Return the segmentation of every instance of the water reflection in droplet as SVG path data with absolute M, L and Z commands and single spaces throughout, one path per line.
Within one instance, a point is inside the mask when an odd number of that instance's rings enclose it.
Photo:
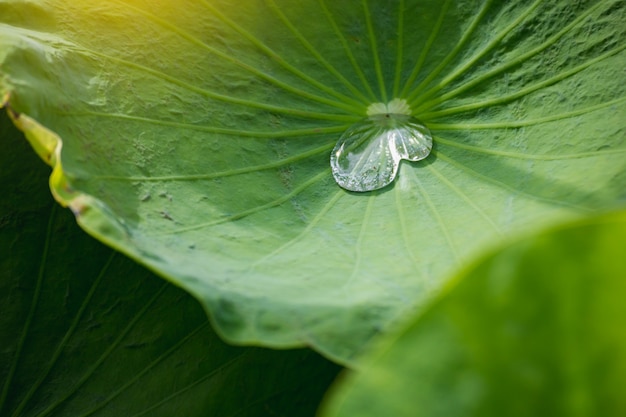
M 336 181 L 341 187 L 351 191 L 363 192 L 375 190 L 389 185 L 396 177 L 401 159 L 416 161 L 426 158 L 430 153 L 432 146 L 432 136 L 428 128 L 410 114 L 404 114 L 409 112 L 408 106 L 404 106 L 404 101 L 396 99 L 386 105 L 380 103 L 370 106 L 367 118 L 351 126 L 340 138 L 333 150 L 330 159 L 333 175 Z

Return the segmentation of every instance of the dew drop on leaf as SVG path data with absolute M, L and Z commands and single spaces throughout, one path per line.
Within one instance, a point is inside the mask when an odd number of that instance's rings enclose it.
M 386 105 L 382 103 L 377 103 L 369 106 L 367 118 L 354 124 L 342 134 L 332 152 L 330 160 L 333 175 L 339 186 L 350 191 L 365 192 L 382 188 L 390 184 L 395 179 L 401 160 L 418 161 L 427 157 L 432 149 L 432 136 L 428 128 L 417 119 L 410 115 L 410 111 L 403 101 L 396 99 Z

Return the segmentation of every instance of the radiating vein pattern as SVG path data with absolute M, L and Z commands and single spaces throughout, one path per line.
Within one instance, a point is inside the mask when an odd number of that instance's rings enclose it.
M 343 361 L 398 312 L 427 297 L 456 266 L 510 233 L 542 227 L 555 221 L 613 207 L 624 198 L 626 163 L 626 85 L 623 81 L 626 49 L 626 4 L 621 0 L 544 1 L 446 0 L 294 0 L 111 1 L 45 3 L 54 25 L 4 23 L 1 33 L 16 50 L 30 47 L 28 57 L 1 63 L 0 92 L 9 93 L 11 106 L 32 116 L 64 141 L 57 195 L 66 195 L 87 230 L 197 295 L 223 335 L 234 341 L 284 347 L 307 343 Z M 433 134 L 432 151 L 424 160 L 401 162 L 393 181 L 377 192 L 361 195 L 338 188 L 329 168 L 332 149 L 345 131 L 368 120 L 368 107 L 377 102 L 389 112 L 394 99 Z M 383 168 L 381 147 L 367 159 L 367 173 Z M 345 328 L 357 329 L 349 342 L 339 336 Z

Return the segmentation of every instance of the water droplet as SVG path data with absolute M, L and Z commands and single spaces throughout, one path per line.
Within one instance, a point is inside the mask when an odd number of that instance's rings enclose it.
M 330 162 L 334 178 L 342 188 L 352 191 L 363 192 L 375 190 L 389 185 L 396 177 L 401 159 L 416 161 L 426 158 L 430 153 L 432 146 L 432 136 L 428 128 L 417 119 L 410 115 L 410 110 L 404 100 L 395 99 L 386 105 L 382 103 L 375 103 L 368 108 L 368 117 L 352 126 L 342 134 L 331 154 Z

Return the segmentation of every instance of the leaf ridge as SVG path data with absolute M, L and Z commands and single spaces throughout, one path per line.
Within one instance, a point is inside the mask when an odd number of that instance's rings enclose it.
M 348 292 L 351 285 L 357 275 L 361 265 L 362 259 L 362 248 L 364 240 L 364 235 L 370 221 L 371 213 L 374 200 L 377 193 L 373 193 L 367 197 L 368 201 L 359 232 L 357 240 L 354 247 L 355 255 L 351 274 L 342 286 L 343 292 Z
M 135 315 L 129 322 L 127 326 L 122 330 L 118 336 L 102 354 L 98 359 L 75 384 L 71 387 L 69 391 L 53 402 L 45 409 L 36 416 L 38 417 L 43 417 L 48 415 L 58 407 L 65 401 L 76 393 L 81 386 L 85 383 L 119 345 L 123 339 L 148 310 L 152 305 L 160 296 L 168 286 L 168 285 L 165 281 L 159 290 Z
M 208 374 L 201 377 L 197 380 L 181 388 L 177 391 L 171 394 L 164 398 L 160 401 L 156 403 L 152 406 L 138 413 L 133 414 L 133 415 L 129 417 L 139 417 L 144 415 L 156 409 L 165 403 L 180 395 L 207 380 L 211 378 L 216 374 L 231 366 L 236 362 L 240 360 L 244 357 L 248 355 L 249 350 L 243 350 L 240 354 L 234 357 L 230 360 L 221 365 L 214 370 Z
M 493 106 L 499 104 L 504 104 L 529 94 L 540 89 L 557 83 L 576 74 L 581 71 L 610 57 L 626 49 L 626 45 L 621 45 L 598 56 L 588 60 L 582 64 L 535 84 L 519 90 L 514 93 L 495 98 L 473 103 L 424 114 L 427 118 L 438 117 L 446 115 L 461 113 L 470 110 L 474 110 L 478 108 Z M 440 98 L 431 102 L 425 103 L 427 110 L 439 104 Z
M 619 149 L 583 152 L 571 154 L 561 154 L 557 155 L 541 154 L 531 154 L 507 151 L 493 150 L 475 146 L 460 143 L 437 136 L 437 142 L 456 148 L 492 156 L 504 157 L 528 160 L 542 160 L 547 161 L 585 158 L 626 153 L 626 149 Z
M 368 99 L 333 66 L 327 61 L 301 33 L 297 29 L 286 16 L 278 7 L 273 0 L 265 0 L 269 5 L 272 10 L 289 29 L 305 48 L 312 55 L 338 80 L 356 96 L 362 100 L 362 104 L 368 105 Z
M 51 209 L 46 230 L 46 235 L 37 276 L 34 292 L 21 335 L 17 345 L 9 371 L 5 381 L 0 399 L 0 412 L 5 404 L 13 378 L 17 369 L 22 350 L 28 335 L 40 298 L 45 272 L 52 236 L 52 230 L 57 210 L 56 204 L 54 204 Z
M 626 101 L 626 96 L 595 105 L 576 110 L 533 119 L 505 121 L 501 122 L 481 123 L 429 123 L 429 127 L 432 131 L 439 130 L 447 131 L 466 130 L 508 129 L 532 126 L 584 115 L 616 105 Z
M 122 393 L 126 389 L 133 385 L 147 373 L 156 367 L 157 365 L 168 357 L 190 340 L 193 336 L 197 335 L 201 331 L 209 328 L 209 323 L 205 322 L 194 329 L 182 338 L 175 344 L 150 363 L 142 370 L 136 374 L 129 380 L 95 406 L 78 417 L 87 417 L 93 414 L 109 403 Z
M 428 76 L 416 86 L 408 96 L 406 100 L 410 103 L 413 103 L 416 97 L 429 83 L 433 81 L 450 62 L 455 57 L 470 38 L 478 25 L 489 9 L 494 0 L 486 0 L 480 10 L 476 15 L 465 32 L 463 34 L 457 44 L 452 50 Z
M 458 187 L 444 176 L 444 175 L 431 164 L 426 166 L 429 171 L 431 172 L 442 182 L 449 188 L 452 190 L 477 212 L 491 227 L 500 237 L 503 233 L 499 226 L 486 214 L 484 210 L 477 205 L 471 198 Z
M 264 210 L 278 206 L 298 195 L 307 188 L 327 177 L 330 172 L 330 168 L 328 168 L 306 181 L 288 193 L 265 204 L 231 215 L 225 216 L 219 219 L 209 222 L 202 223 L 186 227 L 182 227 L 171 231 L 162 233 L 161 235 L 165 235 L 176 234 L 184 232 L 197 230 L 214 226 L 225 223 L 226 222 L 239 220 Z
M 503 38 L 514 29 L 532 13 L 542 2 L 542 0 L 537 0 L 532 4 L 511 23 L 494 37 L 486 46 L 458 68 L 425 93 L 415 98 L 411 105 L 416 107 L 419 101 L 425 102 L 430 97 L 437 92 L 448 85 L 454 80 L 463 74 L 469 69 L 481 58 L 501 42 Z
M 342 31 L 339 28 L 328 8 L 325 0 L 318 0 L 319 3 L 334 31 L 336 36 L 342 44 L 343 48 L 357 75 L 361 81 L 363 86 L 369 95 L 372 101 L 376 101 L 376 97 L 362 70 L 358 64 L 349 46 L 346 38 Z
M 351 100 L 344 96 L 342 101 L 331 100 L 308 92 L 297 88 L 270 75 L 232 56 L 222 52 L 210 46 L 196 37 L 164 20 L 153 14 L 142 9 L 131 5 L 127 2 L 122 2 L 118 0 L 113 0 L 145 16 L 149 19 L 163 27 L 168 29 L 194 44 L 225 60 L 234 64 L 254 75 L 255 75 L 283 89 L 291 94 L 341 109 L 348 112 L 353 113 L 359 107 L 355 104 L 351 105 L 345 104 Z M 338 94 L 331 91 L 331 95 L 338 96 Z
M 416 270 L 420 270 L 420 265 L 416 256 L 411 249 L 411 245 L 409 243 L 408 228 L 408 224 L 406 218 L 406 214 L 403 207 L 402 202 L 400 198 L 401 194 L 399 187 L 394 187 L 396 209 L 398 213 L 398 217 L 400 222 L 402 236 L 405 249 L 410 259 Z M 421 270 L 422 274 L 425 273 Z
M 379 55 L 378 50 L 377 40 L 373 26 L 371 14 L 367 0 L 362 0 L 362 4 L 364 11 L 370 45 L 372 52 L 376 73 L 380 91 L 382 101 L 386 103 L 388 101 L 386 88 Z
M 39 388 L 48 375 L 60 356 L 64 348 L 73 334 L 79 323 L 96 290 L 109 268 L 115 256 L 115 252 L 112 252 L 107 261 L 106 261 L 97 277 L 92 284 L 80 307 L 70 325 L 63 338 L 57 347 L 50 360 L 37 380 L 32 384 L 30 389 L 14 412 L 14 416 L 20 415 L 28 402 Z
M 453 241 L 445 222 L 418 177 L 412 169 L 410 171 L 418 188 L 418 192 L 423 198 L 434 217 L 445 239 L 449 249 L 454 259 L 455 264 L 458 265 L 461 263 L 461 258 L 457 248 Z
M 326 144 L 326 145 L 307 151 L 299 153 L 293 156 L 276 161 L 271 163 L 218 172 L 214 173 L 204 174 L 175 175 L 159 176 L 152 176 L 148 177 L 142 176 L 94 176 L 93 179 L 107 180 L 137 182 L 135 181 L 152 182 L 177 181 L 186 181 L 209 180 L 245 174 L 253 172 L 279 168 L 308 158 L 326 152 L 332 148 L 335 144 Z
M 345 114 L 341 115 L 325 113 L 314 112 L 272 105 L 239 98 L 213 92 L 190 84 L 157 70 L 120 58 L 107 55 L 106 54 L 86 49 L 76 49 L 76 52 L 112 61 L 130 68 L 147 73 L 155 77 L 179 86 L 193 92 L 210 98 L 218 101 L 260 109 L 278 113 L 314 119 L 341 121 L 354 121 L 354 115 Z
M 540 45 L 527 52 L 522 54 L 516 58 L 510 59 L 507 63 L 469 81 L 428 103 L 431 107 L 441 103 L 464 92 L 482 82 L 515 66 L 516 66 L 541 52 L 556 43 L 559 39 L 581 23 L 604 3 L 599 1 L 579 16 L 564 28 L 549 38 Z M 622 46 L 614 49 L 616 51 L 624 49 Z
M 436 22 L 416 63 L 413 67 L 412 71 L 404 85 L 403 89 L 400 93 L 400 97 L 405 97 L 408 93 L 408 91 L 423 68 L 423 65 L 427 55 L 431 48 L 436 38 L 439 34 L 443 25 L 444 18 L 451 3 L 451 0 L 446 0 L 443 4 L 441 8 Z
M 404 44 L 404 20 L 405 4 L 405 0 L 399 0 L 398 9 L 398 15 L 397 32 L 398 36 L 397 40 L 396 63 L 395 74 L 394 78 L 393 91 L 393 97 L 397 98 L 399 93 L 402 70 L 403 57 L 404 51 L 403 52 Z
M 65 116 L 80 117 L 87 117 L 89 116 L 124 120 L 177 128 L 242 137 L 259 138 L 266 138 L 270 139 L 296 137 L 301 136 L 314 136 L 331 133 L 337 133 L 342 132 L 351 125 L 342 125 L 301 129 L 266 131 L 257 131 L 222 128 L 214 126 L 200 125 L 182 122 L 177 122 L 119 113 L 110 113 L 90 111 L 84 111 L 82 112 L 59 112 L 58 114 Z M 355 122 L 359 119 L 353 116 L 351 121 Z
M 291 246 L 300 240 L 310 232 L 336 204 L 342 196 L 346 194 L 343 190 L 338 190 L 335 194 L 313 218 L 303 230 L 299 234 L 282 245 L 270 253 L 264 256 L 250 265 L 250 270 L 262 263 L 275 256 L 290 246 Z
M 500 181 L 482 174 L 464 165 L 457 162 L 452 158 L 448 157 L 439 149 L 436 156 L 463 171 L 485 182 L 490 183 L 510 192 L 515 195 L 523 196 L 532 200 L 538 201 L 543 203 L 565 207 L 576 210 L 580 212 L 588 213 L 594 211 L 589 208 L 569 203 L 565 201 L 539 196 L 525 192 L 512 187 Z
M 316 80 L 290 64 L 270 48 L 232 20 L 219 11 L 206 0 L 202 0 L 202 3 L 218 17 L 223 22 L 239 33 L 251 42 L 255 46 L 281 66 L 293 74 L 307 82 L 311 85 L 328 94 L 335 97 L 348 106 L 351 113 L 360 114 L 361 103 L 330 88 L 324 84 Z

